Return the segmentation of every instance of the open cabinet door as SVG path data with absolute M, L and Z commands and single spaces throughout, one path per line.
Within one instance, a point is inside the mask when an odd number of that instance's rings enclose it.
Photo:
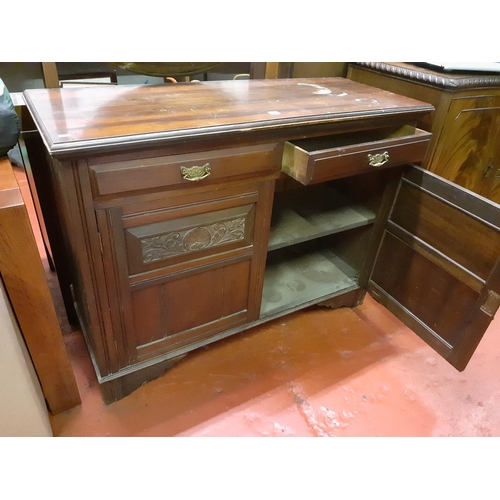
M 461 372 L 465 368 L 500 304 L 500 206 L 418 167 L 409 167 L 403 176 L 385 227 L 368 285 L 368 290 L 374 298 L 385 306 Z

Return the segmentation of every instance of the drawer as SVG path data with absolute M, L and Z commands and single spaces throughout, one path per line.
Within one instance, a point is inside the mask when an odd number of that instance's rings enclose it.
M 372 130 L 346 134 L 287 142 L 284 147 L 282 162 L 282 171 L 305 185 L 395 166 L 407 163 L 418 163 L 424 159 L 432 134 L 410 126 L 405 126 L 397 128 Z
M 264 175 L 279 171 L 282 151 L 282 145 L 273 143 L 244 147 L 232 148 L 188 154 L 161 156 L 139 159 L 125 160 L 121 158 L 117 161 L 109 160 L 102 164 L 102 159 L 89 160 L 89 169 L 94 196 L 110 195 L 134 191 L 175 186 L 190 187 L 247 177 Z

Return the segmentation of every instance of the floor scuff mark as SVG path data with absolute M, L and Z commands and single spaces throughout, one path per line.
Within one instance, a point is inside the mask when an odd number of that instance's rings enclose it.
M 294 384 L 289 389 L 297 406 L 300 413 L 304 419 L 307 425 L 316 437 L 330 437 L 335 436 L 335 430 L 346 427 L 350 424 L 339 421 L 339 415 L 334 411 L 329 408 L 322 406 L 319 408 L 318 415 L 310 403 L 302 388 L 298 385 Z M 343 417 L 352 418 L 352 414 L 347 412 Z

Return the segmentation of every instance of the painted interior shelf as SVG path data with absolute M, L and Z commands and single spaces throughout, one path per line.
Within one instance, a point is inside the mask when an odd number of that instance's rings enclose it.
M 270 251 L 355 228 L 372 224 L 375 219 L 375 213 L 362 205 L 350 202 L 341 193 L 325 184 L 311 186 L 306 190 L 283 191 L 277 194 L 274 202 L 268 250 Z
M 336 295 L 341 292 L 345 292 L 358 288 L 357 272 L 333 252 L 325 247 L 321 248 L 320 242 L 312 242 L 307 245 L 301 245 L 285 248 L 270 254 L 266 265 L 261 310 L 261 317 L 271 315 L 309 303 L 317 302 L 321 298 L 325 299 Z M 310 250 L 313 245 L 318 250 Z

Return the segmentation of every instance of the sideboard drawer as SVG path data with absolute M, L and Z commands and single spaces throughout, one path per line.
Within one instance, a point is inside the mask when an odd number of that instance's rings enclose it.
M 282 145 L 275 143 L 266 144 L 201 152 L 188 154 L 161 156 L 137 159 L 113 161 L 102 163 L 98 161 L 94 164 L 89 159 L 89 169 L 94 196 L 110 195 L 140 190 L 159 188 L 171 186 L 180 186 L 187 187 L 205 184 L 211 184 L 248 176 L 264 175 L 279 171 Z
M 424 159 L 432 134 L 410 126 L 404 126 L 396 129 L 381 129 L 294 141 L 285 143 L 282 162 L 282 171 L 305 185 L 326 181 L 347 176 L 371 171 L 377 169 L 391 167 L 402 164 L 419 162 Z

